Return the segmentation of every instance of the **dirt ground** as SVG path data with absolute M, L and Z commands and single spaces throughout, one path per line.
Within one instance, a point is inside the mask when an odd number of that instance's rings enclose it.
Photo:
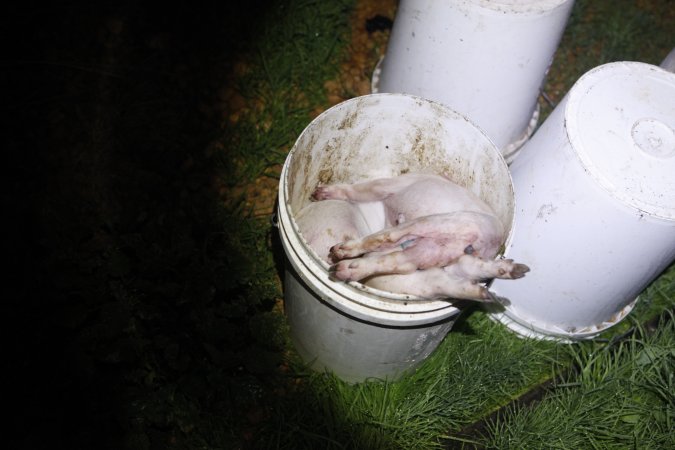
M 350 98 L 371 93 L 371 81 L 373 72 L 379 60 L 384 56 L 390 32 L 389 24 L 379 18 L 394 19 L 398 2 L 394 0 L 359 0 L 352 14 L 351 21 L 350 41 L 345 53 L 347 57 L 340 65 L 339 76 L 335 79 L 326 81 L 324 86 L 330 107 Z M 220 193 L 225 202 L 243 192 L 246 198 L 246 207 L 254 210 L 254 216 L 272 216 L 278 189 L 278 180 L 274 177 L 260 176 L 251 184 L 236 187 L 234 192 L 221 186 Z M 232 91 L 232 82 L 221 88 L 221 97 L 225 103 L 221 105 L 225 122 L 236 122 L 241 115 L 244 108 L 250 108 L 243 98 Z M 242 61 L 235 64 L 234 78 L 246 70 L 246 63 Z M 313 110 L 312 116 L 316 117 L 327 108 L 321 107 Z M 280 174 L 282 168 L 278 165 L 272 172 Z M 375 23 L 369 32 L 367 25 L 369 20 Z

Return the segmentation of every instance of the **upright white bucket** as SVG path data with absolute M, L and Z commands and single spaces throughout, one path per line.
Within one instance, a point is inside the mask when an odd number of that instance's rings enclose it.
M 528 265 L 532 271 L 516 283 L 493 282 L 491 291 L 512 301 L 506 312 L 495 314 L 496 318 L 524 336 L 560 338 L 567 341 L 591 338 L 618 322 L 631 310 L 639 293 L 675 259 L 675 75 L 655 66 L 634 62 L 620 62 L 599 66 L 580 78 L 529 142 L 511 167 L 517 204 L 513 238 L 506 250 L 507 256 Z
M 447 302 L 423 300 L 409 295 L 393 294 L 367 287 L 357 282 L 345 283 L 329 279 L 326 264 L 317 258 L 300 234 L 294 217 L 310 200 L 310 195 L 318 184 L 355 182 L 371 178 L 395 176 L 408 172 L 442 173 L 477 194 L 491 206 L 510 232 L 513 217 L 514 197 L 508 168 L 496 147 L 479 129 L 462 116 L 439 104 L 419 98 L 400 94 L 377 94 L 355 98 L 336 105 L 315 118 L 303 132 L 288 155 L 282 170 L 279 193 L 278 222 L 281 240 L 289 263 L 285 276 L 285 307 L 293 341 L 300 356 L 316 370 L 330 370 L 345 381 L 356 382 L 372 377 L 393 379 L 421 363 L 438 345 L 451 328 L 459 312 Z
M 471 119 L 487 133 L 508 161 L 512 160 L 520 146 L 529 138 L 537 123 L 539 113 L 537 99 L 573 6 L 573 0 L 400 0 L 385 57 L 373 75 L 373 92 L 400 92 L 416 95 L 441 102 Z

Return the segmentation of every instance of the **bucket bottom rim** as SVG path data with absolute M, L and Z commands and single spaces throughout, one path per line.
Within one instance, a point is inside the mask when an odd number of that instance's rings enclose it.
M 562 343 L 573 343 L 581 341 L 593 339 L 602 333 L 620 322 L 632 311 L 639 299 L 638 296 L 616 313 L 611 321 L 604 321 L 596 325 L 587 326 L 571 331 L 567 331 L 557 326 L 550 326 L 546 327 L 546 324 L 536 325 L 513 314 L 509 314 L 509 309 L 502 311 L 489 312 L 488 315 L 491 320 L 498 322 L 504 325 L 520 337 L 525 338 L 547 340 Z

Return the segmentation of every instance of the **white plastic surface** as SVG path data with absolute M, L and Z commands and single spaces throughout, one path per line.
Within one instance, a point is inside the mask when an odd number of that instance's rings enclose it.
M 621 201 L 652 216 L 675 221 L 675 85 L 673 74 L 646 64 L 625 62 L 602 66 L 585 74 L 571 92 L 566 114 L 566 125 L 571 143 L 589 174 L 602 186 Z
M 505 1 L 469 0 L 401 0 L 399 6 L 385 56 L 373 80 L 373 92 L 403 92 L 438 101 L 468 117 L 486 132 L 508 160 L 513 159 L 520 145 L 527 140 L 534 129 L 538 116 L 537 99 L 573 6 L 573 0 L 515 0 Z
M 497 295 L 508 298 L 512 305 L 494 316 L 521 335 L 575 340 L 591 338 L 621 320 L 632 309 L 638 295 L 675 259 L 675 153 L 672 149 L 672 132 L 675 128 L 675 75 L 655 66 L 630 61 L 601 65 L 582 76 L 524 148 L 511 168 L 516 196 L 516 215 L 511 243 L 506 250 L 506 256 L 529 265 L 532 271 L 516 283 L 494 280 L 491 288 Z
M 328 369 L 346 381 L 357 382 L 372 377 L 393 379 L 416 367 L 436 348 L 451 327 L 459 312 L 447 302 L 424 300 L 411 296 L 380 291 L 355 282 L 347 283 L 330 280 L 325 263 L 317 258 L 300 234 L 293 215 L 310 201 L 310 195 L 319 183 L 351 182 L 409 172 L 429 172 L 443 174 L 471 190 L 493 207 L 510 235 L 514 203 L 513 189 L 507 165 L 496 147 L 477 127 L 460 115 L 439 104 L 416 97 L 399 94 L 377 94 L 357 98 L 338 104 L 317 117 L 303 132 L 287 157 L 280 180 L 278 216 L 280 237 L 290 266 L 286 270 L 285 305 L 292 338 L 300 355 L 317 370 Z

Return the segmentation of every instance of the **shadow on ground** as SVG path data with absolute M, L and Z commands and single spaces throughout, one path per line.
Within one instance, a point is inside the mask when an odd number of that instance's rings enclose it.
M 245 303 L 250 287 L 239 282 L 237 274 L 254 269 L 256 262 L 230 245 L 227 217 L 212 186 L 218 165 L 208 146 L 222 132 L 217 92 L 231 71 L 235 55 L 250 49 L 255 37 L 259 11 L 274 6 L 273 2 L 257 0 L 246 2 L 108 2 L 97 6 L 83 1 L 49 6 L 19 4 L 3 19 L 3 39 L 12 47 L 2 60 L 3 100 L 9 133 L 5 135 L 4 200 L 9 280 L 3 287 L 8 329 L 6 370 L 11 398 L 8 405 L 11 448 L 184 448 L 202 443 L 191 441 L 197 424 L 217 423 L 209 437 L 202 432 L 194 440 L 213 438 L 225 446 L 242 438 L 231 426 L 232 408 L 246 406 L 235 417 L 256 414 L 256 400 L 262 393 L 260 378 L 279 364 L 281 344 L 256 332 L 269 328 L 271 295 L 252 305 Z

